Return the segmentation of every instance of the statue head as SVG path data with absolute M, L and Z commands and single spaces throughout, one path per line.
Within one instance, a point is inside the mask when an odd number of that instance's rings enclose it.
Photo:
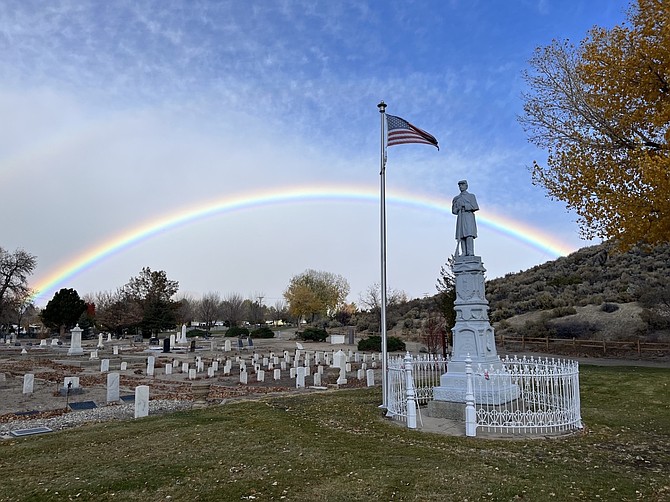
M 466 180 L 460 180 L 458 183 L 459 188 L 462 192 L 463 191 L 467 190 L 468 186 L 468 184 Z

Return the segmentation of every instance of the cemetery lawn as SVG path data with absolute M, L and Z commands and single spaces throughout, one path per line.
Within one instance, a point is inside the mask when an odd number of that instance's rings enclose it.
M 224 405 L 130 421 L 92 424 L 69 430 L 18 439 L 0 441 L 0 500 L 191 501 L 277 500 L 331 501 L 374 500 L 527 500 L 531 501 L 602 500 L 670 500 L 670 369 L 582 366 L 580 371 L 582 415 L 586 428 L 579 434 L 549 439 L 496 440 L 447 436 L 408 430 L 381 418 L 380 388 L 303 393 L 232 402 Z

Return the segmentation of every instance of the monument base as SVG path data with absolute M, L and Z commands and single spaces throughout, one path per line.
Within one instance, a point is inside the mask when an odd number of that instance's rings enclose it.
M 473 382 L 473 391 L 475 403 L 479 405 L 498 405 L 517 400 L 520 394 L 518 386 L 511 381 L 511 377 L 506 375 L 497 373 L 489 378 L 488 374 L 475 374 L 472 376 Z M 466 395 L 467 381 L 465 373 L 448 372 L 440 377 L 440 386 L 433 387 L 433 397 L 434 401 L 450 402 L 455 403 L 466 403 Z
M 73 347 L 68 349 L 67 355 L 80 355 L 84 354 L 84 352 L 83 348 L 79 347 Z
M 465 422 L 465 403 L 444 401 L 437 401 L 433 400 L 428 403 L 427 411 L 429 417 Z

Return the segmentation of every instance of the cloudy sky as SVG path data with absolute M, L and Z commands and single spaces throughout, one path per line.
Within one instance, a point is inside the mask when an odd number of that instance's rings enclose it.
M 387 112 L 402 117 L 438 137 L 440 150 L 422 144 L 389 147 L 387 173 L 388 285 L 416 297 L 434 293 L 439 269 L 454 249 L 454 217 L 445 209 L 458 192 L 457 181 L 466 177 L 482 208 L 476 251 L 482 257 L 490 278 L 522 270 L 588 244 L 580 240 L 575 216 L 531 183 L 528 166 L 545 155 L 528 143 L 515 117 L 522 111 L 523 72 L 534 49 L 558 38 L 579 42 L 593 25 L 609 27 L 624 21 L 628 2 L 617 0 L 515 0 L 353 1 L 248 0 L 73 1 L 3 0 L 0 5 L 0 246 L 11 251 L 22 247 L 39 258 L 30 286 L 43 290 L 36 301 L 43 306 L 61 287 L 75 288 L 80 295 L 118 288 L 147 266 L 180 282 L 180 292 L 197 296 L 212 291 L 262 297 L 269 306 L 279 299 L 291 278 L 309 268 L 341 274 L 351 283 L 351 301 L 380 278 L 379 209 L 380 99 L 388 104 Z M 553 252 L 536 243 L 554 241 Z M 535 244 L 519 237 L 518 229 L 535 240 Z

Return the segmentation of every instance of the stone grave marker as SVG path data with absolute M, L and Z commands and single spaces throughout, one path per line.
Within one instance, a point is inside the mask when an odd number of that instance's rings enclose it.
M 195 380 L 197 376 L 197 372 L 195 368 L 191 368 L 193 369 L 189 369 L 188 374 L 188 379 L 191 380 Z
M 33 393 L 34 381 L 34 374 L 26 374 L 24 375 L 23 384 L 23 394 L 31 394 Z
M 313 374 L 313 385 L 317 387 L 319 387 L 322 385 L 321 374 L 317 372 Z
M 369 369 L 366 371 L 367 379 L 367 386 L 370 387 L 375 385 L 374 371 L 373 369 Z
M 297 368 L 296 375 L 296 388 L 304 388 L 305 386 L 305 368 L 306 367 L 302 366 Z
M 103 359 L 99 362 L 101 362 L 100 371 L 101 373 L 105 373 L 109 371 L 109 359 Z
M 122 371 L 126 371 L 128 363 L 126 362 L 121 362 L 120 370 Z
M 274 369 L 274 375 L 273 373 L 274 380 L 280 380 L 281 378 L 281 370 L 279 369 Z
M 166 363 L 165 368 L 165 375 L 171 375 L 173 367 L 171 363 Z
M 107 403 L 119 401 L 120 393 L 120 377 L 119 373 L 113 372 L 107 373 L 107 382 L 106 397 Z
M 142 385 L 135 388 L 135 395 L 134 418 L 139 418 L 148 416 L 149 412 L 149 386 Z

